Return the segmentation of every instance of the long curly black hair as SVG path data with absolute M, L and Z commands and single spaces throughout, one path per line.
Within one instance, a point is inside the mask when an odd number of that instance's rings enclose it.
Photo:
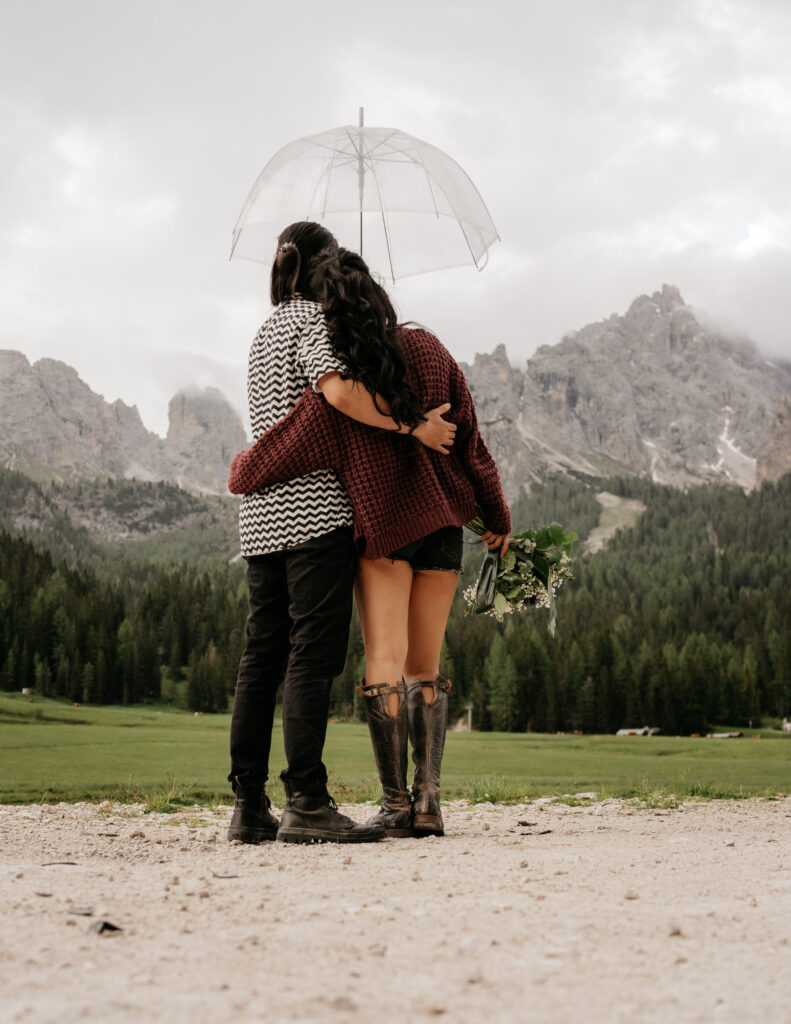
M 320 225 L 312 222 L 295 222 L 280 234 L 271 276 L 270 295 L 274 306 L 297 294 L 320 303 L 324 311 L 332 344 L 335 352 L 348 371 L 348 376 L 364 385 L 373 396 L 378 395 L 388 403 L 390 415 L 396 423 L 415 427 L 423 418 L 418 396 L 407 375 L 407 362 L 402 346 L 396 312 L 386 292 L 371 275 L 368 266 L 360 255 L 340 247 L 332 234 Z

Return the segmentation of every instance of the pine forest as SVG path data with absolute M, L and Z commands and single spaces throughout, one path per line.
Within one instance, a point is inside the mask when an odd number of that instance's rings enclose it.
M 573 561 L 575 578 L 559 592 L 557 633 L 550 637 L 544 609 L 507 616 L 501 624 L 488 616 L 466 616 L 460 586 L 448 627 L 441 670 L 452 679 L 452 716 L 468 716 L 477 730 L 608 733 L 624 727 L 654 726 L 668 735 L 702 733 L 717 724 L 738 727 L 791 716 L 791 475 L 746 494 L 738 488 L 710 486 L 679 490 L 636 478 L 596 479 L 555 478 L 521 496 L 513 508 L 515 530 L 557 521 L 580 534 Z M 163 484 L 123 484 L 114 501 L 146 497 L 156 514 L 175 515 L 173 502 L 194 502 L 189 526 L 142 550 L 98 545 L 64 520 L 60 529 L 21 528 L 5 513 L 0 524 L 0 690 L 26 689 L 80 703 L 166 703 L 206 713 L 228 710 L 244 636 L 247 597 L 243 561 L 232 559 L 234 502 L 217 500 L 216 508 L 188 497 L 171 497 Z M 646 507 L 633 527 L 619 530 L 601 550 L 586 554 L 586 539 L 600 520 L 599 492 L 641 501 Z M 353 620 L 345 672 L 334 683 L 334 715 L 344 718 L 361 717 L 355 689 L 365 668 L 360 630 Z M 45 491 L 5 470 L 0 476 L 4 510 L 47 499 Z M 482 551 L 470 533 L 466 551 L 464 585 L 474 580 Z M 200 556 L 187 557 L 191 529 Z

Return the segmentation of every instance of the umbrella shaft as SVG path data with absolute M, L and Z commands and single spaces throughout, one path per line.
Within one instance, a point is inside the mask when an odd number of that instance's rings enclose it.
M 363 253 L 363 207 L 364 185 L 364 167 L 362 151 L 362 134 L 360 140 L 360 147 L 358 153 L 358 180 L 359 202 L 359 251 L 362 258 Z M 358 125 L 360 128 L 364 127 L 364 108 L 361 106 L 358 111 Z

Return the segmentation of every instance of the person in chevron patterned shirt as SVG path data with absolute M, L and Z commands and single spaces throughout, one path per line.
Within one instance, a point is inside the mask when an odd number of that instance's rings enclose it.
M 359 825 L 339 813 L 327 791 L 327 771 L 322 759 L 332 679 L 342 671 L 347 646 L 356 563 L 350 501 L 335 471 L 319 470 L 244 496 L 239 513 L 241 551 L 246 560 L 250 596 L 245 649 L 240 661 L 232 713 L 230 781 L 235 793 L 235 806 L 227 838 L 248 843 L 276 839 L 279 825 L 266 793 L 276 693 L 283 681 L 283 727 L 287 769 L 281 773 L 291 813 L 300 817 L 291 834 L 292 841 L 365 842 L 384 837 L 382 825 Z M 290 412 L 307 387 L 322 388 L 325 398 L 353 419 L 385 431 L 406 432 L 410 427 L 381 412 L 365 388 L 348 388 L 342 379 L 346 369 L 332 346 L 322 306 L 310 296 L 310 279 L 338 246 L 331 234 L 317 224 L 302 224 L 280 239 L 271 274 L 271 300 L 275 309 L 256 335 L 249 354 L 248 397 L 252 432 L 257 438 Z M 435 408 L 413 430 L 422 444 L 445 453 L 456 429 Z

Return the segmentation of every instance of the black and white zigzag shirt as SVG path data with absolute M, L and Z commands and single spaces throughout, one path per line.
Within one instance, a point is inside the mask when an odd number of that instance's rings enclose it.
M 248 398 L 252 431 L 255 439 L 286 415 L 294 406 L 308 385 L 314 386 L 324 374 L 345 369 L 333 352 L 323 312 L 319 304 L 297 296 L 279 305 L 261 327 L 251 346 L 248 368 Z M 321 470 L 292 481 L 274 485 L 242 498 L 239 517 L 241 548 L 244 557 L 282 550 L 352 523 L 352 511 L 349 499 L 336 474 L 329 470 Z

